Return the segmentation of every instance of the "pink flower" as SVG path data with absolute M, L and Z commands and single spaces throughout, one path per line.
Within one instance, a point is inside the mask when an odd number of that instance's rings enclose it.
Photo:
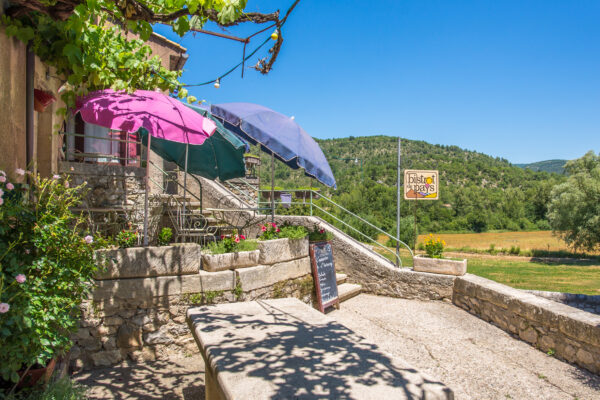
M 280 232 L 280 229 L 278 228 L 277 227 L 276 232 Z
M 324 229 L 320 229 L 319 232 L 321 234 L 325 233 L 325 230 Z
M 0 313 L 5 313 L 9 311 L 10 307 L 10 305 L 6 303 L 0 303 Z
M 93 237 L 90 235 L 86 235 L 84 239 L 87 244 L 89 244 L 93 243 Z
M 275 228 L 278 226 L 274 223 L 271 223 L 272 227 Z
M 6 177 L 4 175 L 0 175 L 0 183 L 2 183 L 6 182 Z
M 25 174 L 25 170 L 21 169 L 22 168 L 17 168 L 15 172 L 16 172 L 16 174 L 20 176 L 24 176 Z
M 240 242 L 240 238 L 236 236 L 234 240 L 237 244 L 238 243 Z
M 264 233 L 267 229 L 266 226 L 262 225 L 261 229 Z
M 60 175 L 55 174 L 54 176 L 53 174 L 53 179 L 56 180 L 60 179 Z
M 65 188 L 69 188 L 69 182 L 67 181 L 66 180 L 64 184 Z
M 17 282 L 21 284 L 25 282 L 26 280 L 26 276 L 23 274 L 18 274 L 15 278 Z
M 9 183 L 6 184 L 6 188 L 9 190 L 13 190 L 14 189 L 14 185 L 13 184 L 9 182 Z
M 221 240 L 222 240 L 226 237 L 223 235 L 220 236 Z
M 240 235 L 241 240 L 245 240 L 247 238 L 243 235 Z

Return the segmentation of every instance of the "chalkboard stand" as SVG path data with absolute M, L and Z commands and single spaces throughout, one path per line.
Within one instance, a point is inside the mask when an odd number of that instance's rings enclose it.
M 337 281 L 335 275 L 335 266 L 333 260 L 333 249 L 330 242 L 326 241 L 322 241 L 320 242 L 311 242 L 309 246 L 313 278 L 315 285 L 319 310 L 324 313 L 326 308 L 333 307 L 339 309 L 339 298 L 337 290 Z M 319 265 L 315 256 L 315 247 L 321 247 L 325 245 L 329 245 L 329 247 L 333 272 L 333 279 L 323 282 L 331 286 L 335 293 L 335 298 L 329 300 L 323 303 L 322 288 L 319 272 L 321 266 Z

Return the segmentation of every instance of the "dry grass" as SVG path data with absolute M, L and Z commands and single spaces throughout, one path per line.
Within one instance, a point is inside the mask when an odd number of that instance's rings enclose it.
M 433 234 L 441 238 L 447 243 L 447 247 L 457 249 L 466 247 L 476 249 L 488 249 L 490 245 L 494 245 L 496 249 L 505 248 L 509 248 L 516 246 L 524 250 L 566 251 L 570 251 L 565 242 L 553 235 L 551 231 L 536 231 L 532 232 L 513 232 L 491 233 L 444 234 Z M 426 239 L 427 235 L 419 235 L 419 243 L 423 243 Z

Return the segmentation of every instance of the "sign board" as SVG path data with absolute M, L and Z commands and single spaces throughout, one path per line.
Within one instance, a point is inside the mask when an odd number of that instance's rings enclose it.
M 329 307 L 339 303 L 337 284 L 332 247 L 329 242 L 317 242 L 310 244 L 310 252 L 313 276 L 315 284 L 319 309 L 322 312 Z
M 404 199 L 409 200 L 439 200 L 439 175 L 437 170 L 404 170 Z

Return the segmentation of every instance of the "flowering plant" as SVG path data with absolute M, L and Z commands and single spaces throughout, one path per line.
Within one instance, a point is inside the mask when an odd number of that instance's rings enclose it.
M 230 236 L 221 235 L 221 240 L 218 242 L 210 243 L 208 246 L 208 250 L 213 254 L 233 253 L 243 251 L 249 251 L 256 250 L 257 246 L 256 241 L 250 241 L 246 240 L 246 237 L 242 234 L 236 233 Z
M 67 180 L 59 176 L 47 179 L 20 169 L 15 172 L 20 180 L 26 173 L 29 184 L 11 182 L 4 172 L 0 172 L 0 230 L 0 381 L 18 381 L 18 371 L 38 364 L 43 365 L 58 353 L 68 350 L 71 344 L 70 335 L 78 328 L 79 306 L 91 288 L 94 274 L 97 269 L 94 253 L 95 244 L 92 236 L 85 235 L 83 220 L 71 213 L 70 208 L 80 205 L 83 192 L 83 187 L 69 188 Z
M 279 238 L 278 233 L 281 231 L 279 227 L 274 223 L 268 223 L 265 225 L 261 225 L 261 233 L 259 237 L 257 238 L 260 240 L 270 240 Z
M 443 253 L 445 245 L 446 245 L 445 241 L 438 237 L 434 238 L 432 234 L 431 233 L 425 243 L 425 250 L 428 257 L 433 258 L 442 258 Z
M 333 239 L 333 234 L 318 226 L 319 225 L 314 225 L 312 230 L 310 231 L 309 232 L 309 240 L 312 241 L 328 241 L 332 239 Z
M 137 245 L 139 236 L 137 231 L 123 230 L 117 234 L 115 238 L 117 245 L 121 248 L 128 248 L 133 247 Z

